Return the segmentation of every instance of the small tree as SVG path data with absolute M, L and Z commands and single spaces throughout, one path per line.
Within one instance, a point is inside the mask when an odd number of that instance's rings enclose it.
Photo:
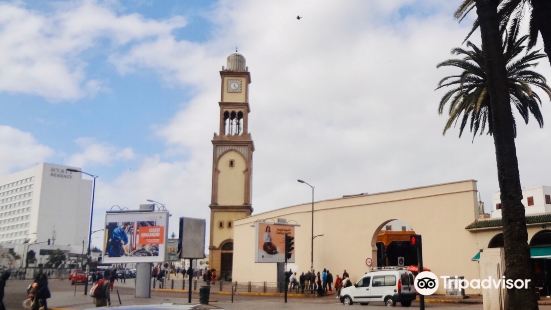
M 57 249 L 52 251 L 52 252 L 49 256 L 48 261 L 46 264 L 47 267 L 52 268 L 58 268 L 66 259 L 65 253 L 61 250 Z

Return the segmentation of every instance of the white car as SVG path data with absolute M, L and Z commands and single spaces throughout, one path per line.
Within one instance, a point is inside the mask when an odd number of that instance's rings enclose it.
M 339 297 L 342 302 L 347 305 L 351 305 L 355 302 L 362 304 L 367 304 L 374 301 L 382 301 L 388 306 L 395 306 L 398 301 L 402 306 L 407 307 L 411 306 L 412 301 L 416 299 L 416 293 L 414 287 L 414 277 L 412 273 L 402 268 L 385 268 L 371 271 L 362 276 L 358 282 L 351 286 L 342 288 Z

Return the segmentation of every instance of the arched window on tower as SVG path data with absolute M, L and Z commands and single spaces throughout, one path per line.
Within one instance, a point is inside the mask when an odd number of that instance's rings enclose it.
M 243 121 L 242 123 L 243 117 L 243 112 L 241 111 L 240 110 L 237 114 L 237 135 L 240 135 L 243 131 Z
M 224 133 L 222 134 L 226 135 L 228 134 L 230 129 L 230 125 L 229 121 L 230 113 L 227 111 L 225 111 L 223 115 L 224 117 Z
M 236 120 L 237 115 L 235 111 L 232 111 L 230 114 L 230 135 L 236 135 L 236 126 L 237 118 Z

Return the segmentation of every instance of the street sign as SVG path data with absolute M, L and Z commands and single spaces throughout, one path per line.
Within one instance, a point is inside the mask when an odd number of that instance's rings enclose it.
M 404 257 L 398 257 L 397 261 L 398 265 L 398 266 L 402 267 L 406 264 L 404 263 L 405 261 Z
M 372 265 L 373 263 L 371 258 L 369 257 L 367 257 L 365 261 L 365 263 L 368 267 L 372 267 Z

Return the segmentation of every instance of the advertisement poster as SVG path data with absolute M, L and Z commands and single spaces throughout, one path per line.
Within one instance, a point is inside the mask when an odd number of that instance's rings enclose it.
M 285 262 L 285 234 L 294 237 L 294 226 L 285 224 L 263 223 L 256 223 L 256 257 L 255 262 L 260 263 L 270 263 Z M 291 258 L 287 260 L 290 263 L 294 263 L 295 259 L 295 252 L 293 249 Z
M 106 215 L 105 234 L 103 250 L 104 254 L 103 259 L 103 263 L 123 263 L 146 262 L 165 262 L 168 225 L 168 212 L 137 212 L 108 212 Z

